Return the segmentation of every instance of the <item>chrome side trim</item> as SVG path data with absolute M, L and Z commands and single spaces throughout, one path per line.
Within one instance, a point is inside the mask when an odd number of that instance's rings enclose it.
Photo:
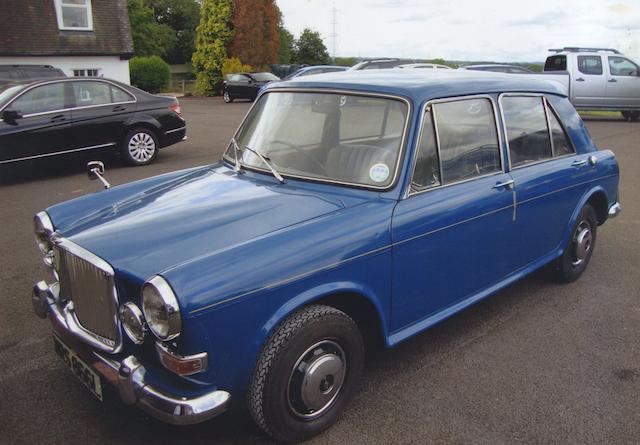
M 329 270 L 351 261 L 382 252 L 383 251 L 405 243 L 455 226 L 461 224 L 514 207 L 510 205 L 483 214 L 436 229 L 402 240 L 350 257 L 328 265 L 324 266 L 275 282 L 270 283 L 256 289 L 242 293 L 190 311 L 190 315 L 198 313 L 235 300 L 266 290 L 281 286 L 312 275 L 318 272 Z M 592 179 L 560 189 L 520 202 L 519 204 L 525 203 L 556 193 L 596 181 L 619 176 L 616 174 L 606 176 Z
M 106 143 L 108 144 L 103 144 L 92 146 L 75 149 L 65 150 L 57 152 L 43 154 L 19 158 L 8 160 L 0 161 L 0 164 L 3 164 L 28 160 L 41 158 L 54 156 L 76 152 L 84 151 L 114 146 L 117 144 L 115 143 Z
M 390 94 L 351 90 L 315 88 L 273 88 L 262 93 L 258 99 L 254 101 L 251 107 L 234 133 L 233 138 L 237 138 L 237 135 L 254 108 L 261 98 L 268 94 L 286 92 L 337 94 L 391 99 L 401 101 L 407 105 L 407 114 L 403 131 L 393 178 L 388 186 L 378 186 L 354 183 L 323 178 L 317 178 L 280 172 L 284 178 L 290 178 L 310 181 L 318 183 L 342 185 L 364 189 L 380 191 L 388 191 L 395 187 L 400 174 L 400 167 L 406 153 L 406 147 L 408 144 L 408 131 L 413 112 L 412 102 L 406 98 L 402 96 Z M 243 164 L 241 165 L 249 170 L 257 171 L 271 175 L 269 170 Z M 234 166 L 233 159 L 225 157 L 231 143 L 223 152 L 222 159 Z
M 186 124 L 185 126 L 178 128 L 166 131 L 165 130 L 165 134 L 169 134 L 183 130 L 186 130 Z
M 413 152 L 414 156 L 412 163 L 410 172 L 411 178 L 413 178 L 417 164 L 417 152 L 423 132 L 426 114 L 431 111 L 434 128 L 436 147 L 440 172 L 440 184 L 421 190 L 414 190 L 412 187 L 412 179 L 408 183 L 407 189 L 404 195 L 404 199 L 417 195 L 434 190 L 475 180 L 486 177 L 498 175 L 505 173 L 504 146 L 504 142 L 499 128 L 497 106 L 492 96 L 488 94 L 477 94 L 479 95 L 458 96 L 454 97 L 430 100 L 423 105 L 420 119 L 420 127 Z M 501 170 L 489 173 L 479 176 L 463 180 L 449 183 L 443 183 L 442 166 L 440 147 L 440 137 L 438 132 L 437 119 L 432 105 L 442 103 L 469 100 L 474 99 L 488 99 L 491 103 L 500 156 Z

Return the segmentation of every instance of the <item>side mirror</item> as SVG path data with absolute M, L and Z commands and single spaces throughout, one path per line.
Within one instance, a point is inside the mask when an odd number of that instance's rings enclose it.
M 87 170 L 88 176 L 90 180 L 99 180 L 103 185 L 106 190 L 111 187 L 110 183 L 103 177 L 105 170 L 104 163 L 100 161 L 89 161 L 87 164 Z
M 3 120 L 9 123 L 14 124 L 16 124 L 15 123 L 17 119 L 21 119 L 23 117 L 21 113 L 19 111 L 15 110 L 7 110 L 3 111 L 1 116 Z

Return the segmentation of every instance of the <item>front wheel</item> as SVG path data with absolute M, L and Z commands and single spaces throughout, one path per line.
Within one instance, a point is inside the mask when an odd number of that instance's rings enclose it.
M 568 283 L 576 280 L 583 273 L 587 266 L 593 253 L 595 246 L 597 231 L 597 218 L 596 213 L 592 206 L 587 203 L 582 209 L 576 223 L 572 229 L 571 236 L 568 243 L 565 247 L 563 254 L 557 261 L 556 266 L 556 277 L 558 281 Z
M 224 90 L 223 95 L 223 99 L 225 103 L 229 103 L 233 102 L 234 98 L 230 96 L 228 90 Z
M 282 322 L 268 339 L 260 355 L 251 379 L 247 400 L 250 413 L 259 427 L 278 441 L 289 442 L 302 441 L 318 434 L 335 423 L 354 391 L 362 373 L 364 360 L 364 347 L 361 334 L 355 322 L 342 311 L 328 306 L 314 305 L 299 310 Z
M 137 166 L 150 164 L 157 157 L 159 146 L 157 138 L 153 131 L 146 128 L 135 128 L 126 134 L 122 147 L 121 152 L 128 164 Z

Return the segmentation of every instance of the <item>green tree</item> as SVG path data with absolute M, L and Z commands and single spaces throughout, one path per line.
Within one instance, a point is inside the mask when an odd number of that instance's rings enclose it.
M 331 60 L 326 47 L 319 33 L 308 28 L 305 28 L 295 43 L 295 54 L 294 58 L 295 62 L 302 64 L 317 65 L 330 63 Z
M 170 70 L 169 65 L 158 56 L 151 56 L 149 57 L 133 57 L 130 61 L 129 66 L 132 85 L 149 92 L 156 93 L 163 89 L 168 85 L 170 77 Z
M 196 88 L 201 94 L 212 95 L 216 93 L 222 78 L 222 69 L 227 56 L 227 48 L 233 37 L 231 18 L 233 13 L 233 0 L 201 0 L 200 21 L 196 31 L 196 48 L 192 58 L 192 62 L 196 76 Z
M 278 55 L 278 63 L 283 64 L 288 64 L 292 63 L 292 59 L 294 50 L 294 45 L 295 41 L 294 36 L 285 28 L 279 25 L 280 45 Z
M 163 57 L 167 55 L 172 50 L 176 43 L 176 39 L 174 31 L 167 25 L 156 23 L 152 9 L 145 5 L 144 0 L 128 0 L 128 9 L 135 55 L 138 56 L 148 56 L 157 55 Z
M 170 27 L 175 34 L 176 43 L 164 57 L 167 62 L 174 64 L 181 64 L 190 62 L 193 53 L 195 49 L 195 36 L 196 30 L 199 20 L 199 12 L 200 4 L 195 0 L 145 0 L 145 4 L 152 9 L 156 23 Z

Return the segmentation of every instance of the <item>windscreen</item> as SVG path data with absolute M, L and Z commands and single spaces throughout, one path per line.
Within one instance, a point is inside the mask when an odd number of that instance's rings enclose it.
M 352 94 L 292 92 L 269 92 L 260 98 L 239 130 L 236 137 L 240 151 L 237 155 L 244 166 L 266 171 L 265 163 L 256 154 L 244 148 L 248 147 L 265 156 L 280 174 L 292 176 L 382 188 L 389 186 L 394 179 L 403 139 L 407 119 L 408 107 L 404 100 Z M 224 157 L 231 163 L 235 162 L 234 148 L 231 144 Z

